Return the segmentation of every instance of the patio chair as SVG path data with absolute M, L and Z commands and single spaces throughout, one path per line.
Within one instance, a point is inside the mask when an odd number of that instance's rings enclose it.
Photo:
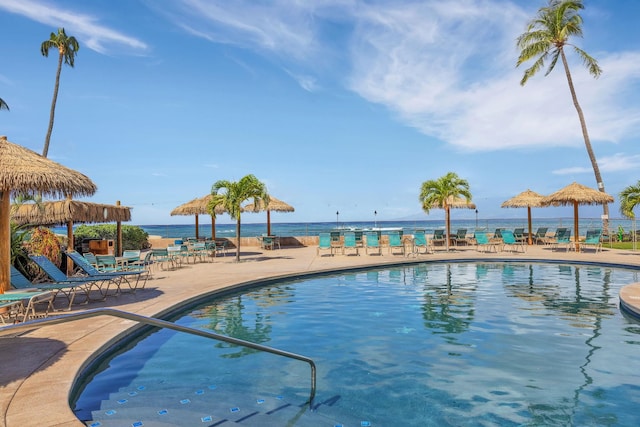
M 358 247 L 363 247 L 363 236 L 364 232 L 361 230 L 357 230 L 355 231 L 354 232 L 355 236 L 356 244 Z
M 86 258 L 75 251 L 66 251 L 65 255 L 69 258 L 89 277 L 95 279 L 107 280 L 116 285 L 116 293 L 122 292 L 122 282 L 126 282 L 130 291 L 135 292 L 138 288 L 139 282 L 141 277 L 145 276 L 142 284 L 139 288 L 142 289 L 146 284 L 149 274 L 149 273 L 146 269 L 138 270 L 120 270 L 103 272 L 95 268 Z M 134 283 L 128 279 L 130 279 L 136 278 Z
M 548 228 L 546 227 L 539 227 L 536 232 L 532 237 L 532 239 L 533 243 L 538 244 L 546 244 L 547 242 L 547 234 Z
M 502 229 L 500 228 L 496 228 L 493 235 L 490 240 L 495 241 L 493 242 L 498 242 L 502 243 Z
M 188 247 L 191 259 L 192 257 L 195 263 L 198 258 L 201 262 L 207 262 L 207 250 L 205 242 L 192 242 Z
M 345 254 L 348 249 L 352 249 L 355 250 L 355 255 L 359 255 L 358 247 L 356 243 L 355 237 L 355 233 L 353 232 L 345 232 L 344 235 L 344 243 L 342 247 L 342 253 Z
M 392 254 L 395 249 L 399 249 L 401 251 L 402 255 L 406 255 L 405 251 L 405 247 L 401 240 L 400 235 L 398 232 L 390 232 L 388 236 L 389 239 L 388 252 Z
M 508 248 L 513 252 L 517 252 L 521 251 L 523 254 L 526 250 L 526 248 L 523 241 L 518 241 L 510 230 L 501 230 L 502 240 L 502 247 L 504 251 Z
M 585 241 L 580 243 L 580 248 L 582 251 L 587 247 L 592 247 L 596 253 L 602 250 L 602 241 L 601 243 L 602 229 L 591 229 L 587 231 Z
M 87 303 L 92 300 L 97 300 L 91 298 L 91 290 L 95 287 L 102 297 L 98 300 L 105 300 L 112 280 L 102 278 L 78 277 L 69 277 L 47 258 L 41 255 L 29 255 L 30 259 L 51 279 L 53 283 L 31 284 L 31 287 L 36 287 L 42 290 L 51 290 L 54 294 L 54 300 L 61 294 L 69 301 L 69 305 L 68 309 L 71 309 L 78 291 L 81 291 L 86 299 L 81 303 Z M 106 285 L 106 289 L 102 288 Z
M 420 250 L 424 248 L 424 254 L 430 253 L 430 247 L 428 244 L 425 232 L 423 231 L 415 230 L 413 238 L 413 249 L 412 254 L 416 255 L 416 256 L 420 254 Z
M 467 238 L 467 230 L 466 228 L 462 228 L 457 230 L 456 234 L 452 236 L 452 240 L 455 246 L 456 245 L 462 244 L 467 245 L 469 242 Z
M 374 251 L 377 251 L 379 255 L 382 255 L 381 248 L 379 241 L 379 236 L 377 232 L 367 232 L 365 236 L 365 253 L 368 254 L 370 249 Z
M 11 290 L 0 295 L 0 304 L 6 303 L 10 306 L 15 306 L 14 321 L 24 321 L 37 318 L 47 317 L 50 312 L 54 311 L 53 306 L 53 302 L 56 292 L 49 289 L 43 290 L 38 288 L 39 284 L 34 284 L 11 264 L 11 285 L 16 290 Z M 45 305 L 44 312 L 40 311 L 36 311 L 36 307 L 40 305 Z
M 513 232 L 514 238 L 515 236 L 516 241 L 521 242 L 524 244 L 526 241 L 526 237 L 524 232 L 524 228 L 515 228 Z
M 330 234 L 331 240 L 331 244 L 334 250 L 338 250 L 338 249 L 342 250 L 342 245 L 341 240 L 340 231 L 331 231 Z
M 323 250 L 329 250 L 331 256 L 332 255 L 333 257 L 333 248 L 331 244 L 331 237 L 330 233 L 319 233 L 319 243 L 317 249 L 317 255 L 320 255 L 320 251 Z
M 551 242 L 552 250 L 559 250 L 562 246 L 566 247 L 566 251 L 572 248 L 573 245 L 571 239 L 571 230 L 564 228 L 558 228 L 555 237 L 555 241 Z
M 153 263 L 163 270 L 172 270 L 175 266 L 174 260 L 170 257 L 169 252 L 167 248 L 163 249 L 160 248 L 156 249 L 151 249 L 151 256 Z
M 474 232 L 474 236 L 476 243 L 476 250 L 479 252 L 483 252 L 482 248 L 486 252 L 498 252 L 498 246 L 493 242 L 489 239 L 486 233 L 479 231 Z
M 446 241 L 445 230 L 443 229 L 435 229 L 433 235 L 431 239 L 431 246 L 435 248 L 437 246 L 441 246 L 446 248 Z

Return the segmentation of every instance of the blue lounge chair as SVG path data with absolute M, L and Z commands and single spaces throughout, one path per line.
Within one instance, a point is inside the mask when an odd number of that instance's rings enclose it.
M 526 242 L 525 231 L 524 233 L 524 228 L 515 228 L 513 232 L 513 234 L 516 240 L 519 242 L 525 243 Z
M 503 230 L 501 231 L 503 246 L 503 250 L 507 250 L 508 247 L 512 252 L 517 252 L 521 251 L 523 253 L 527 250 L 523 242 L 516 239 L 512 231 L 508 230 Z
M 555 240 L 552 244 L 552 250 L 559 250 L 563 246 L 565 247 L 567 252 L 572 247 L 571 236 L 571 230 L 564 228 L 557 228 Z
M 320 251 L 323 250 L 328 250 L 333 257 L 333 248 L 331 244 L 331 237 L 330 233 L 319 233 L 319 244 L 317 250 L 317 255 L 320 255 Z
M 602 250 L 602 241 L 601 243 L 602 230 L 600 229 L 587 230 L 586 238 L 584 242 L 581 242 L 580 247 L 582 251 L 587 247 L 593 247 L 595 252 L 596 253 Z
M 12 290 L 0 295 L 0 307 L 5 307 L 9 309 L 7 316 L 15 321 L 25 321 L 34 318 L 46 317 L 53 308 L 53 302 L 56 292 L 51 290 L 42 290 L 37 288 L 38 285 L 33 284 L 11 264 L 11 284 L 17 290 Z M 45 312 L 36 312 L 36 305 L 46 304 Z M 2 321 L 4 324 L 4 317 Z
M 139 289 L 143 289 L 150 273 L 146 270 L 139 270 L 123 271 L 119 270 L 103 272 L 95 268 L 86 258 L 75 251 L 68 251 L 64 253 L 90 278 L 109 281 L 117 286 L 117 293 L 122 291 L 121 287 L 123 281 L 127 283 L 130 291 L 135 292 L 139 284 L 140 278 L 144 276 L 144 279 Z M 136 282 L 132 282 L 134 278 Z
M 424 254 L 430 253 L 430 247 L 428 244 L 425 232 L 416 230 L 413 237 L 413 251 L 412 253 L 416 256 L 420 254 L 420 250 L 424 248 Z
M 455 246 L 461 245 L 462 244 L 467 246 L 469 242 L 467 238 L 467 230 L 466 228 L 462 228 L 457 230 L 456 234 L 452 236 L 452 240 Z
M 476 243 L 476 250 L 479 252 L 483 252 L 480 248 L 484 249 L 484 252 L 497 252 L 497 246 L 495 243 L 491 242 L 486 233 L 478 231 L 474 232 L 474 236 Z
M 402 255 L 405 255 L 405 249 L 404 245 L 401 240 L 400 235 L 398 232 L 390 232 L 388 236 L 389 240 L 388 250 L 392 255 L 394 250 L 398 249 L 401 251 Z
M 377 251 L 379 255 L 382 255 L 381 251 L 381 247 L 379 241 L 379 236 L 377 232 L 368 232 L 365 236 L 366 243 L 365 246 L 365 250 L 366 254 L 368 254 L 370 249 L 374 251 Z
M 342 249 L 342 253 L 345 254 L 347 249 L 351 249 L 355 250 L 355 255 L 359 255 L 358 247 L 356 241 L 354 232 L 345 232 L 344 235 L 344 243 Z
M 108 282 L 104 294 L 102 289 L 104 282 L 93 279 L 77 277 L 69 278 L 50 261 L 45 256 L 40 256 L 30 255 L 30 257 L 49 277 L 53 281 L 48 283 L 40 283 L 36 284 L 32 283 L 26 278 L 15 268 L 11 270 L 11 284 L 16 288 L 22 291 L 28 289 L 32 290 L 37 289 L 44 291 L 50 291 L 54 293 L 53 297 L 54 301 L 60 294 L 66 298 L 69 302 L 68 310 L 70 310 L 76 298 L 78 291 L 84 296 L 83 304 L 88 303 L 91 299 L 91 290 L 95 287 L 99 292 L 101 296 L 101 300 L 105 299 L 109 286 Z M 45 268 L 49 269 L 49 265 L 53 266 L 57 272 L 52 272 L 56 277 L 51 276 L 48 271 L 44 270 L 40 263 L 44 264 L 48 263 Z

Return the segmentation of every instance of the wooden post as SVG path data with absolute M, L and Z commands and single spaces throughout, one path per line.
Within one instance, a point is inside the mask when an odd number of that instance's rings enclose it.
M 122 226 L 121 221 L 117 221 L 116 228 L 116 233 L 117 237 L 116 244 L 116 253 L 113 255 L 120 257 L 122 256 L 123 252 L 122 243 L 123 245 L 122 230 Z M 116 201 L 116 206 L 121 206 L 120 200 Z
M 580 252 L 579 234 L 578 219 L 578 202 L 574 200 L 574 216 L 575 244 L 575 250 L 576 252 Z
M 270 215 L 270 210 L 267 210 L 267 236 L 271 236 L 272 235 L 271 232 Z
M 532 239 L 532 229 L 531 210 L 531 206 L 527 206 L 528 214 L 528 227 L 529 231 L 528 236 L 528 245 L 532 245 L 533 244 Z
M 74 244 L 73 225 L 73 221 L 69 220 L 67 223 L 67 251 L 74 250 Z M 66 257 L 67 262 L 66 267 L 66 272 L 69 277 L 73 275 L 74 264 L 70 257 Z
M 197 241 L 199 238 L 199 215 L 197 214 L 195 214 L 195 237 Z
M 10 191 L 0 191 L 0 294 L 1 294 L 10 289 L 10 275 L 11 249 L 10 244 L 11 240 L 10 225 Z

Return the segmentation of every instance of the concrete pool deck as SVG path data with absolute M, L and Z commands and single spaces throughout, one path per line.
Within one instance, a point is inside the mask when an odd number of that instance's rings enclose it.
M 602 263 L 611 265 L 640 267 L 640 252 L 622 251 L 606 248 L 596 254 L 592 250 L 580 253 L 551 250 L 549 246 L 530 246 L 525 254 L 501 253 L 478 253 L 472 245 L 451 252 L 439 251 L 433 254 L 408 257 L 388 254 L 386 248 L 382 248 L 382 256 L 366 255 L 361 248 L 359 256 L 316 256 L 316 246 L 264 251 L 256 247 L 243 247 L 240 263 L 236 263 L 234 254 L 216 258 L 212 262 L 189 264 L 171 271 L 155 270 L 145 289 L 132 294 L 109 297 L 106 301 L 74 306 L 71 312 L 107 307 L 147 316 L 160 317 L 177 304 L 183 304 L 203 294 L 253 281 L 270 278 L 377 265 L 411 263 L 418 261 L 477 260 L 508 260 L 585 262 Z M 10 328 L 0 328 L 0 426 L 12 427 L 39 426 L 85 426 L 75 416 L 69 405 L 69 395 L 75 379 L 97 351 L 124 336 L 136 323 L 132 321 L 109 316 L 102 316 L 56 325 L 43 326 L 13 334 Z M 640 314 L 640 282 L 623 288 L 619 294 L 626 304 Z

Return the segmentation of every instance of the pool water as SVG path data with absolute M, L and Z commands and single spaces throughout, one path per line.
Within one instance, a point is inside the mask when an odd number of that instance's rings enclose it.
M 617 305 L 620 287 L 639 280 L 637 271 L 609 267 L 506 262 L 502 263 L 429 263 L 358 271 L 283 282 L 210 301 L 175 321 L 182 325 L 209 330 L 311 357 L 318 365 L 317 394 L 311 408 L 306 404 L 310 390 L 310 371 L 306 363 L 168 330 L 156 331 L 127 346 L 89 375 L 74 404 L 77 416 L 90 426 L 231 426 L 408 426 L 637 425 L 640 418 L 640 372 L 637 368 L 640 351 L 640 324 L 622 315 Z

